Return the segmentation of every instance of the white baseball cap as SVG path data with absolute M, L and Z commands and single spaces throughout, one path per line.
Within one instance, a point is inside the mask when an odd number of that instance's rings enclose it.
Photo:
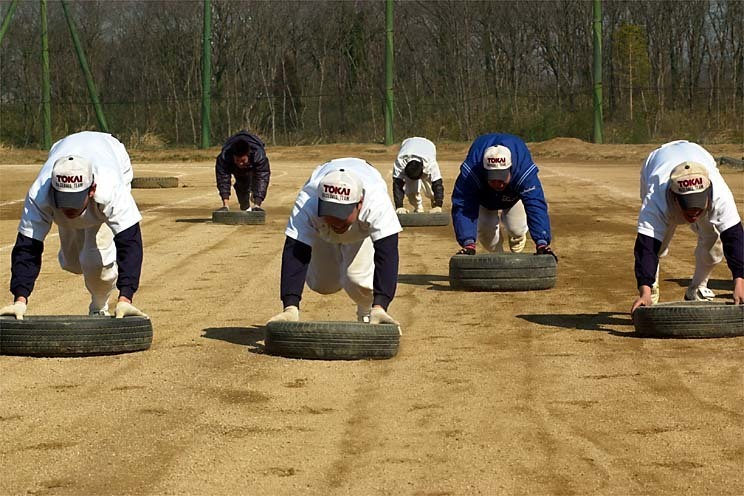
M 483 166 L 487 173 L 487 180 L 498 180 L 505 181 L 508 177 L 512 165 L 511 152 L 508 148 L 502 145 L 489 146 L 485 151 L 483 157 Z
M 670 177 L 670 189 L 675 194 L 682 209 L 692 209 L 694 208 L 703 209 L 707 206 L 708 191 L 711 184 L 709 177 L 708 171 L 704 165 L 696 162 L 685 161 L 675 167 L 672 171 Z
M 361 182 L 357 176 L 351 172 L 344 169 L 340 169 L 327 173 L 321 180 L 317 188 L 318 202 L 318 217 L 330 216 L 341 219 L 347 219 L 355 207 L 361 200 L 363 196 L 363 187 Z
M 93 175 L 91 162 L 85 158 L 74 155 L 69 155 L 61 158 L 56 161 L 53 167 L 52 174 L 52 186 L 55 206 L 58 208 L 70 208 L 77 209 L 81 208 L 84 204 L 90 188 L 93 183 Z

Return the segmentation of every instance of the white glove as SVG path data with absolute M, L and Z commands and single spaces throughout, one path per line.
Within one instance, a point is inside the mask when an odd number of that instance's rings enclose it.
M 372 307 L 370 315 L 370 324 L 391 324 L 395 325 L 399 327 L 401 325 L 397 321 L 392 318 L 383 308 L 375 306 L 376 307 Z
M 442 208 L 440 207 L 433 207 L 432 209 L 431 207 L 430 213 L 434 214 L 435 213 L 442 213 Z
M 414 209 L 414 213 L 423 213 L 424 211 L 423 206 L 418 206 Z
M 402 207 L 396 209 L 396 214 L 406 214 L 411 213 L 406 208 Z
M 131 304 L 123 301 L 119 301 L 116 306 L 115 311 L 115 316 L 117 319 L 126 317 L 127 316 L 138 316 L 147 318 L 149 317 Z
M 297 306 L 291 305 L 284 308 L 282 312 L 270 318 L 266 323 L 273 322 L 279 322 L 284 321 L 295 322 L 299 321 L 299 310 Z
M 1 308 L 0 309 L 0 315 L 14 315 L 17 320 L 23 320 L 27 307 L 27 305 L 21 301 L 17 301 L 12 304 Z

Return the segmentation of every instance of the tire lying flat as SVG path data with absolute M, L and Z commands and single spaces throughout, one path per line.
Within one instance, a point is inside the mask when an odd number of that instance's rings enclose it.
M 180 185 L 177 177 L 136 177 L 132 179 L 131 186 L 132 188 L 137 189 L 172 188 L 176 188 Z
M 490 253 L 473 255 L 455 255 L 450 259 L 449 268 L 449 277 L 450 287 L 457 290 L 474 291 L 524 291 L 549 289 L 555 287 L 557 265 L 554 258 L 550 255 Z
M 100 316 L 27 316 L 22 320 L 17 320 L 13 317 L 1 316 L 0 321 L 0 354 L 14 355 L 54 357 L 101 355 L 132 352 L 145 350 L 151 347 L 153 334 L 151 320 L 143 317 L 127 317 L 122 319 Z
M 265 211 L 242 211 L 214 211 L 212 214 L 212 222 L 217 223 L 233 225 L 254 225 L 265 224 L 266 220 L 266 215 Z
M 701 301 L 684 301 L 657 304 L 649 307 L 640 307 L 634 311 L 632 315 L 636 333 L 646 337 L 677 338 L 707 338 L 744 336 L 744 305 L 738 305 Z
M 402 227 L 431 226 L 446 226 L 450 224 L 451 214 L 444 212 L 439 213 L 419 213 L 397 214 L 400 223 Z
M 351 322 L 306 322 L 271 322 L 266 325 L 265 349 L 268 354 L 292 358 L 331 360 L 386 359 L 394 356 L 398 353 L 400 334 L 398 327 L 390 324 L 370 324 Z

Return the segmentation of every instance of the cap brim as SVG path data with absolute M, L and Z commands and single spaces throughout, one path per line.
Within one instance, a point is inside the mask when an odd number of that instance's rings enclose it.
M 326 201 L 318 199 L 318 216 L 323 217 L 328 216 L 340 219 L 347 219 L 351 214 L 356 206 L 356 203 L 347 204 L 343 204 Z
M 491 170 L 487 170 L 487 178 L 490 182 L 490 180 L 496 180 L 505 181 L 509 178 L 510 168 L 505 169 Z
M 708 190 L 682 195 L 676 193 L 676 197 L 680 206 L 683 210 L 692 209 L 705 209 L 707 204 L 708 194 Z
M 86 198 L 88 195 L 89 187 L 84 190 L 79 192 L 61 192 L 53 189 L 55 208 L 61 208 L 79 209 L 83 207 Z

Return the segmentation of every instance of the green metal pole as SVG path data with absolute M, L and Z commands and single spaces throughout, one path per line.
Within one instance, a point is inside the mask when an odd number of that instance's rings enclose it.
M 46 0 L 40 0 L 41 16 L 41 31 L 42 53 L 42 117 L 43 125 L 42 148 L 46 150 L 50 149 L 52 144 L 51 131 L 51 111 L 50 107 L 51 93 L 50 84 L 49 61 L 47 18 L 47 4 Z
M 394 52 L 393 47 L 393 0 L 386 0 L 386 51 L 385 55 L 386 75 L 386 91 L 385 114 L 385 145 L 391 145 L 393 142 L 393 115 L 394 107 L 393 84 L 394 67 L 393 62 L 393 56 Z
M 104 132 L 110 132 L 99 100 L 96 87 L 86 59 L 82 45 L 79 40 L 77 32 L 72 19 L 69 14 L 66 0 L 60 0 L 68 26 L 80 65 L 85 77 L 90 98 L 93 104 L 98 122 L 99 129 Z
M 594 0 L 593 13 L 593 25 L 594 49 L 593 72 L 594 86 L 593 90 L 594 100 L 594 130 L 593 135 L 594 143 L 603 144 L 603 134 L 602 83 L 602 17 L 601 0 Z
M 15 10 L 18 2 L 18 0 L 13 0 L 9 7 L 8 11 L 3 21 L 2 27 L 0 29 L 0 45 L 8 29 Z
M 210 146 L 211 120 L 210 122 L 211 102 L 211 0 L 204 0 L 203 23 L 203 39 L 202 46 L 203 50 L 202 59 L 202 102 L 201 106 L 202 118 L 201 143 L 200 148 L 205 149 Z

